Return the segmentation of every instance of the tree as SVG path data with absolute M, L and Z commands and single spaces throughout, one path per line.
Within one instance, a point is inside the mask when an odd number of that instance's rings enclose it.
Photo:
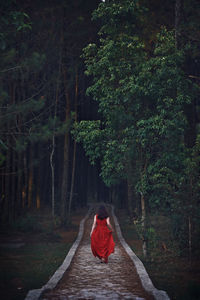
M 23 213 L 28 209 L 41 208 L 45 206 L 52 206 L 52 215 L 63 215 L 63 223 L 68 222 L 67 217 L 70 213 L 71 207 L 76 207 L 75 197 L 81 189 L 76 205 L 81 204 L 84 185 L 75 169 L 76 153 L 76 142 L 72 142 L 70 127 L 76 115 L 87 114 L 89 105 L 84 93 L 86 82 L 83 72 L 83 65 L 80 54 L 87 41 L 92 41 L 96 34 L 96 26 L 91 27 L 90 13 L 96 6 L 99 1 L 76 1 L 70 5 L 64 1 L 60 1 L 58 5 L 55 1 L 48 5 L 44 2 L 34 2 L 27 6 L 26 0 L 19 3 L 15 1 L 5 1 L 1 3 L 2 13 L 0 23 L 1 33 L 0 37 L 1 57 L 0 91 L 1 95 L 1 112 L 0 153 L 1 171 L 0 175 L 1 185 L 0 191 L 1 195 L 1 216 L 5 222 L 13 222 L 14 218 Z M 87 173 L 88 163 L 86 159 L 83 170 Z M 83 157 L 83 151 L 79 149 L 79 154 Z M 64 211 L 60 208 L 63 201 Z M 63 163 L 64 159 L 70 163 L 68 164 Z M 64 147 L 64 140 L 68 146 Z M 83 201 L 86 205 L 86 196 Z M 70 164 L 72 157 L 74 162 Z
M 101 159 L 101 174 L 106 184 L 111 185 L 121 180 L 127 180 L 128 209 L 131 216 L 134 204 L 133 194 L 139 195 L 143 226 L 145 227 L 146 208 L 160 210 L 164 212 L 178 208 L 183 187 L 182 183 L 185 177 L 184 168 L 184 162 L 187 156 L 183 137 L 187 127 L 187 120 L 184 108 L 194 100 L 199 92 L 199 88 L 185 74 L 184 67 L 188 46 L 187 44 L 179 50 L 175 46 L 174 32 L 162 27 L 154 40 L 154 45 L 150 51 L 145 45 L 143 31 L 144 33 L 145 16 L 148 17 L 148 12 L 139 1 L 130 1 L 110 1 L 100 4 L 93 17 L 102 21 L 99 44 L 89 44 L 84 51 L 86 67 L 86 74 L 92 76 L 93 84 L 87 90 L 99 103 L 99 111 L 103 117 L 102 121 L 83 121 L 76 125 L 74 132 L 78 142 L 82 141 L 86 152 L 93 163 L 96 159 Z

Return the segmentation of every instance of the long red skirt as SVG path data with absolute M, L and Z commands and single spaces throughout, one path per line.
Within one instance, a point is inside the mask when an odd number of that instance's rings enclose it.
M 96 257 L 96 256 L 101 259 L 101 258 L 105 259 L 105 263 L 106 262 L 108 261 L 108 257 L 112 252 L 113 254 L 114 250 L 115 244 L 113 239 L 112 232 L 108 229 L 106 219 L 101 220 L 97 218 L 97 225 L 92 234 L 91 239 L 91 249 L 94 256 Z

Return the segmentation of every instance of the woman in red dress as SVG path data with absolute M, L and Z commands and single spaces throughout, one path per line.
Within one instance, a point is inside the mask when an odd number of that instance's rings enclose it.
M 114 252 L 115 243 L 114 242 L 112 234 L 113 230 L 112 226 L 110 223 L 110 219 L 106 210 L 104 206 L 100 206 L 98 212 L 99 213 L 94 216 L 94 221 L 92 227 L 90 235 L 91 239 L 91 248 L 92 252 L 95 257 L 97 256 L 101 261 L 102 262 L 107 263 L 108 261 L 108 256 L 112 253 Z

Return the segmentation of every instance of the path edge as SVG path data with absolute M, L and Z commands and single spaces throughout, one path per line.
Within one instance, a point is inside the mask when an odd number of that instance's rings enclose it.
M 23 300 L 39 300 L 40 298 L 46 291 L 51 290 L 56 287 L 56 286 L 63 276 L 66 271 L 69 267 L 78 247 L 82 239 L 84 231 L 84 228 L 85 222 L 88 218 L 91 212 L 92 208 L 91 204 L 88 209 L 88 211 L 84 218 L 80 222 L 78 235 L 75 241 L 71 247 L 63 262 L 46 284 L 39 289 L 30 290 L 27 294 L 25 299 Z
M 120 242 L 129 256 L 133 262 L 136 268 L 136 270 L 141 281 L 143 288 L 148 292 L 154 296 L 155 300 L 170 300 L 169 296 L 168 295 L 165 291 L 156 289 L 153 284 L 142 262 L 141 261 L 132 250 L 123 238 L 119 223 L 118 222 L 117 218 L 114 212 L 114 207 L 115 206 L 111 205 L 112 210 L 112 214 L 115 225 L 116 231 Z

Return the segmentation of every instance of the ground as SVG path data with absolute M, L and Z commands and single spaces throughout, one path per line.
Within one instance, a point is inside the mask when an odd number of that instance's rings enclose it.
M 25 298 L 28 290 L 38 288 L 45 284 L 62 262 L 76 237 L 78 232 L 80 221 L 86 213 L 87 209 L 76 211 L 72 219 L 72 224 L 66 229 L 52 229 L 52 225 L 48 220 L 48 213 L 46 216 L 42 215 L 44 230 L 40 231 L 35 230 L 24 232 L 17 230 L 12 231 L 8 230 L 0 232 L 0 279 L 1 299 L 6 300 L 21 300 Z M 171 253 L 167 243 L 167 250 L 160 247 L 150 261 L 145 261 L 142 256 L 142 242 L 136 233 L 133 224 L 127 222 L 126 213 L 121 210 L 118 219 L 125 238 L 128 243 L 143 262 L 155 286 L 159 289 L 166 290 L 172 300 L 195 300 L 200 299 L 200 261 L 199 256 L 194 257 L 190 264 L 187 257 L 176 256 Z M 119 287 L 118 276 L 113 276 L 114 268 L 120 275 L 119 264 L 119 260 L 112 254 L 110 258 L 110 266 L 114 266 L 112 271 L 109 266 L 100 264 L 98 260 L 89 255 L 90 263 L 88 259 L 83 259 L 81 252 L 75 265 L 82 265 L 86 266 L 91 263 L 97 273 L 101 273 L 100 282 L 104 282 L 105 278 L 101 278 L 106 275 L 106 285 L 105 293 L 112 292 L 112 286 L 117 290 Z M 81 251 L 89 253 L 88 239 L 85 239 L 86 244 Z M 118 256 L 124 257 L 125 255 L 120 254 L 120 245 L 118 244 L 116 250 Z M 97 289 L 90 288 L 90 299 Z M 128 285 L 135 280 L 131 280 L 127 285 L 126 290 L 133 294 L 129 289 Z M 83 296 L 88 293 L 88 289 L 82 289 Z M 114 283 L 107 279 L 109 276 L 115 278 Z M 127 264 L 124 260 L 123 268 L 127 270 Z M 98 279 L 94 274 L 96 284 L 98 285 Z M 60 288 L 61 292 L 63 288 L 61 284 Z M 129 293 L 124 291 L 123 293 Z
M 35 225 L 35 219 L 36 214 L 32 213 L 28 215 L 29 223 L 26 224 L 26 229 L 29 224 L 29 230 L 22 231 L 21 227 L 14 228 L 1 230 L 0 235 L 0 279 L 1 299 L 6 300 L 23 300 L 30 289 L 39 288 L 46 283 L 56 270 L 62 263 L 70 248 L 77 236 L 79 228 L 79 224 L 81 220 L 87 212 L 87 208 L 85 209 L 81 209 L 74 212 L 70 226 L 66 228 L 60 228 L 52 226 L 51 217 L 48 212 L 44 212 L 41 216 L 37 214 L 37 220 L 41 227 Z M 36 230 L 33 229 L 37 226 Z

